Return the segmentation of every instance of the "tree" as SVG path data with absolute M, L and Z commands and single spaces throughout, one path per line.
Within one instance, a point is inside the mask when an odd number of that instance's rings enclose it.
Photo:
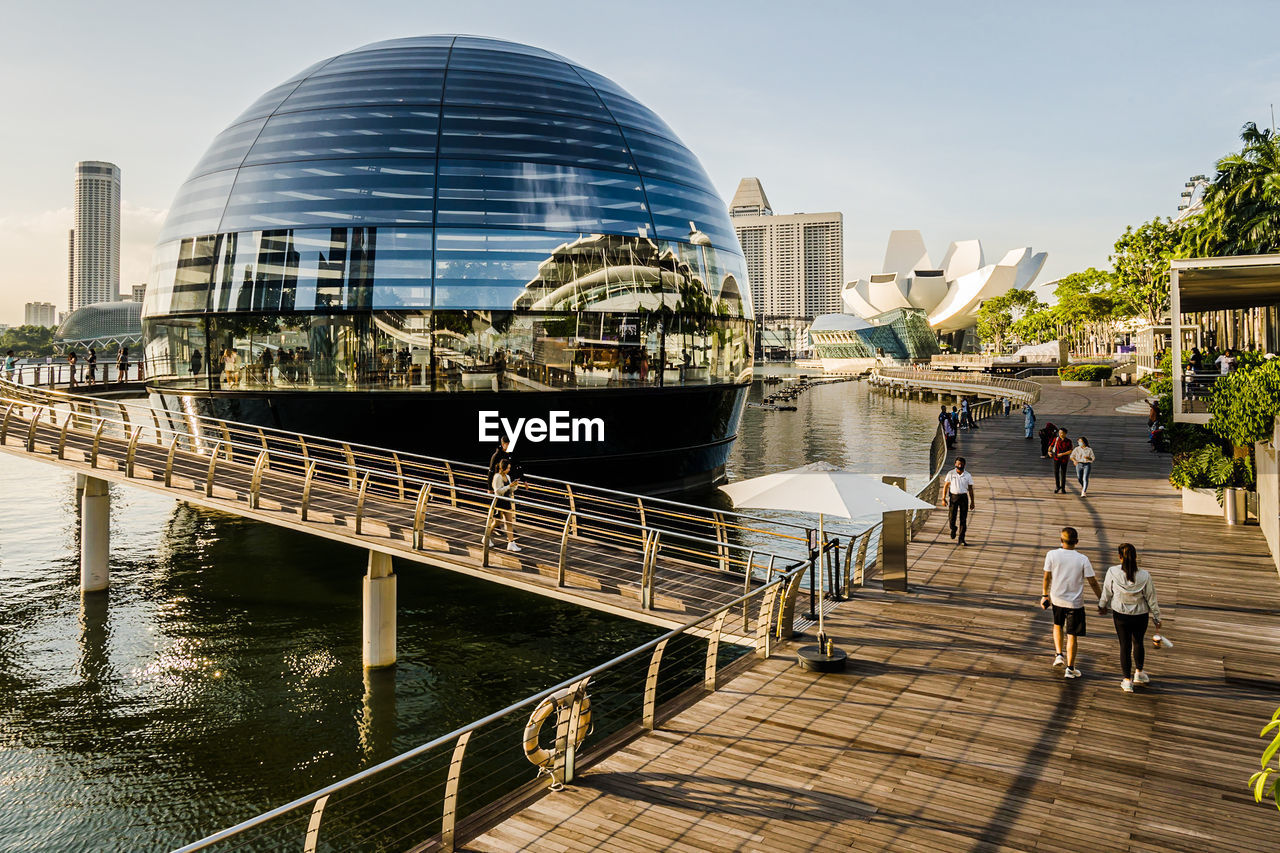
M 997 351 L 1001 351 L 1006 337 L 1010 335 L 1018 321 L 1026 315 L 1047 308 L 1030 290 L 1014 290 L 982 302 L 977 315 L 977 330 L 980 338 L 993 342 Z
M 1092 268 L 1063 277 L 1055 290 L 1058 301 L 1053 309 L 1059 326 L 1065 327 L 1075 343 L 1074 349 L 1082 349 L 1090 338 L 1101 339 L 1109 337 L 1112 323 L 1118 316 L 1126 314 L 1124 300 L 1117 297 L 1115 289 L 1115 275 L 1109 271 Z
M 1160 323 L 1169 299 L 1169 260 L 1178 250 L 1182 235 L 1169 219 L 1156 218 L 1136 228 L 1127 225 L 1124 234 L 1114 243 L 1114 253 L 1110 257 L 1114 270 L 1114 292 L 1125 303 L 1124 308 L 1134 315 L 1145 317 L 1153 326 Z
M 1241 134 L 1242 151 L 1227 155 L 1218 162 L 1214 181 L 1205 189 L 1202 212 L 1185 231 L 1181 254 L 1206 257 L 1225 255 L 1266 254 L 1280 251 L 1280 139 L 1269 129 L 1259 129 L 1254 122 L 1245 124 Z
M 33 325 L 21 325 L 5 331 L 0 337 L 0 354 L 12 349 L 18 357 L 34 357 L 52 355 L 54 330 L 48 327 Z
M 1041 303 L 1042 307 L 1037 310 L 1028 313 L 1014 323 L 1012 327 L 1013 335 L 1019 340 L 1025 343 L 1040 343 L 1058 338 L 1058 323 L 1054 309 Z

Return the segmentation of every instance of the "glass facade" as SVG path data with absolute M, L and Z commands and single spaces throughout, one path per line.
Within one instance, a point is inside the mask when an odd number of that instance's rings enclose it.
M 827 315 L 815 322 L 809 333 L 817 355 L 821 358 L 869 358 L 885 357 L 903 360 L 922 360 L 940 352 L 936 337 L 930 326 L 925 312 L 918 309 L 895 309 L 868 322 L 851 315 Z
M 507 42 L 460 36 L 434 36 L 377 43 L 319 63 L 262 96 L 214 141 L 179 192 L 162 233 L 144 306 L 148 375 L 159 385 L 207 391 L 256 388 L 327 389 L 516 390 L 745 383 L 750 378 L 753 338 L 745 264 L 726 210 L 700 163 L 660 118 L 611 81 L 546 51 Z

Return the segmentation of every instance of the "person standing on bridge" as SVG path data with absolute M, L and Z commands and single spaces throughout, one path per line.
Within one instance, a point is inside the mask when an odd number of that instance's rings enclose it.
M 966 458 L 956 457 L 954 469 L 947 474 L 944 483 L 944 505 L 950 509 L 948 513 L 951 539 L 957 539 L 957 519 L 959 545 L 966 546 L 967 517 L 970 509 L 976 508 L 973 479 L 970 473 L 966 471 Z
M 1024 423 L 1025 439 L 1032 440 L 1034 427 L 1036 420 L 1035 413 L 1033 407 L 1029 402 L 1024 405 Z
M 971 414 L 969 401 L 966 397 L 961 399 L 960 418 L 960 425 L 962 429 L 967 429 L 974 428 L 974 426 Z
M 70 375 L 69 382 L 69 387 L 73 389 L 77 388 L 78 360 L 78 355 L 73 351 L 69 351 L 67 357 Z
M 14 377 L 16 365 L 15 352 L 11 349 L 6 351 L 3 368 L 6 380 L 12 382 L 14 381 Z
M 945 422 L 950 421 L 950 415 L 945 404 L 940 406 L 940 412 L 937 418 L 939 424 L 941 425 Z
M 94 348 L 90 347 L 88 353 L 86 364 L 87 368 L 87 383 L 91 385 L 96 383 L 97 354 Z
M 1005 418 L 1009 417 L 1011 412 L 1012 404 L 1011 398 L 1007 396 L 1002 398 L 1002 404 L 1003 414 Z
M 498 468 L 491 481 L 492 488 L 495 495 L 495 511 L 504 524 L 508 541 L 507 550 L 513 552 L 519 552 L 523 549 L 515 541 L 514 505 L 511 497 L 519 484 L 511 479 L 511 462 L 509 458 L 503 458 L 499 463 Z
M 1053 611 L 1053 637 L 1055 650 L 1054 667 L 1065 667 L 1064 678 L 1071 679 L 1082 677 L 1080 670 L 1075 667 L 1078 637 L 1086 635 L 1085 609 L 1083 603 L 1083 588 L 1086 579 L 1096 595 L 1101 597 L 1102 592 L 1089 559 L 1076 550 L 1079 535 L 1074 527 L 1063 527 L 1060 535 L 1062 547 L 1048 552 L 1045 557 L 1040 606 Z
M 124 382 L 127 376 L 129 362 L 127 346 L 121 345 L 118 351 L 116 362 L 117 375 L 115 380 L 117 384 Z

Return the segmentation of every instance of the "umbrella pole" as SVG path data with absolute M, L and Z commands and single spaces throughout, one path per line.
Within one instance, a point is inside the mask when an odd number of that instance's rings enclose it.
M 825 584 L 826 571 L 819 571 L 820 585 L 820 594 L 818 602 L 818 624 L 819 628 L 818 639 L 820 647 L 824 647 L 826 643 L 824 620 Z M 825 568 L 825 542 L 823 513 L 819 513 L 819 527 L 818 560 Z

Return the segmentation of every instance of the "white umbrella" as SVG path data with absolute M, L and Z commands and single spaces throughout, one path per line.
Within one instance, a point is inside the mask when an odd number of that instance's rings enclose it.
M 933 505 L 919 499 L 877 477 L 843 470 L 824 462 L 816 462 L 802 467 L 754 478 L 720 487 L 729 497 L 736 508 L 771 509 L 819 514 L 819 558 L 825 545 L 823 519 L 827 514 L 848 518 L 875 513 L 916 509 L 934 509 Z M 823 608 L 818 604 L 819 636 L 825 637 Z M 820 597 L 825 599 L 825 572 L 822 576 Z

